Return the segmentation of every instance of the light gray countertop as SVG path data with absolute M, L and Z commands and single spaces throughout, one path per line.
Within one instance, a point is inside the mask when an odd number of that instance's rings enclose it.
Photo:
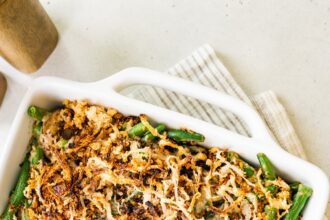
M 20 79 L 23 85 L 31 78 L 43 75 L 54 75 L 81 81 L 91 81 L 103 78 L 124 68 L 132 66 L 142 66 L 159 70 L 164 70 L 183 58 L 202 44 L 209 43 L 215 48 L 219 56 L 248 94 L 252 95 L 270 89 L 277 93 L 286 108 L 311 161 L 319 166 L 330 176 L 330 135 L 330 0 L 294 0 L 290 1 L 280 0 L 259 1 L 239 0 L 154 0 L 150 1 L 142 0 L 100 0 L 96 1 L 86 0 L 41 0 L 60 32 L 61 40 L 56 50 L 40 71 L 32 76 L 22 76 L 0 59 L 0 70 L 10 74 L 9 89 L 5 102 L 0 112 L 0 130 L 7 129 L 16 111 L 10 109 L 15 109 L 25 88 L 16 82 Z M 6 131 L 0 134 L 1 144 L 5 141 Z

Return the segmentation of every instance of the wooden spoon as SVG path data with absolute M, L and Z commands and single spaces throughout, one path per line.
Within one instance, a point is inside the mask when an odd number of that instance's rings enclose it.
M 57 45 L 58 37 L 57 31 L 53 23 L 40 3 L 39 0 L 0 0 L 0 56 L 4 57 L 7 61 L 19 70 L 23 72 L 30 73 L 37 71 L 43 64 Z

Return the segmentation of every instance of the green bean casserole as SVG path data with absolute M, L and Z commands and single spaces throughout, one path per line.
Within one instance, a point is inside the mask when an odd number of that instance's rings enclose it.
M 224 220 L 241 219 L 248 220 L 264 219 L 268 220 L 279 219 L 291 220 L 301 218 L 302 210 L 312 193 L 312 189 L 298 182 L 288 183 L 276 174 L 273 166 L 265 154 L 261 153 L 257 155 L 261 168 L 251 166 L 234 152 L 216 147 L 203 147 L 199 144 L 204 141 L 204 136 L 188 129 L 171 129 L 162 124 L 152 123 L 146 115 L 134 116 L 125 116 L 113 108 L 89 104 L 83 101 L 65 100 L 61 106 L 51 111 L 34 106 L 28 108 L 28 113 L 33 119 L 33 133 L 25 160 L 22 164 L 17 183 L 8 199 L 8 206 L 2 215 L 2 219 L 164 219 L 190 219 Z

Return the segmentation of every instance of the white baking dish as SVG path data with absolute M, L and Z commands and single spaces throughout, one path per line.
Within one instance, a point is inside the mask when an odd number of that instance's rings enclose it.
M 212 89 L 175 77 L 142 68 L 130 68 L 113 75 L 106 79 L 93 83 L 82 83 L 51 77 L 44 77 L 34 80 L 19 107 L 6 144 L 2 150 L 0 158 L 0 212 L 2 212 L 7 202 L 8 196 L 15 183 L 19 168 L 18 164 L 22 161 L 26 152 L 26 147 L 31 135 L 31 121 L 26 113 L 28 106 L 32 104 L 47 108 L 57 105 L 64 99 L 71 99 L 86 100 L 92 103 L 113 107 L 125 114 L 138 115 L 145 112 L 152 120 L 166 123 L 169 127 L 187 127 L 205 135 L 206 139 L 205 145 L 229 148 L 235 151 L 252 163 L 257 164 L 256 154 L 261 151 L 267 154 L 275 166 L 279 175 L 287 179 L 300 181 L 312 187 L 314 192 L 304 212 L 303 220 L 315 220 L 322 219 L 328 199 L 329 189 L 329 183 L 326 175 L 317 167 L 286 152 L 274 142 L 262 120 L 254 110 L 241 101 Z M 245 137 L 222 128 L 194 118 L 133 99 L 128 98 L 118 93 L 122 89 L 133 84 L 149 84 L 167 89 L 199 99 L 226 109 L 238 115 L 249 127 L 252 137 Z

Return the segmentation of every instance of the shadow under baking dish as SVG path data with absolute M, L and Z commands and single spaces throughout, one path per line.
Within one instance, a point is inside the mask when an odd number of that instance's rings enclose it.
M 7 89 L 7 83 L 5 78 L 0 72 L 0 107 L 1 105 Z

